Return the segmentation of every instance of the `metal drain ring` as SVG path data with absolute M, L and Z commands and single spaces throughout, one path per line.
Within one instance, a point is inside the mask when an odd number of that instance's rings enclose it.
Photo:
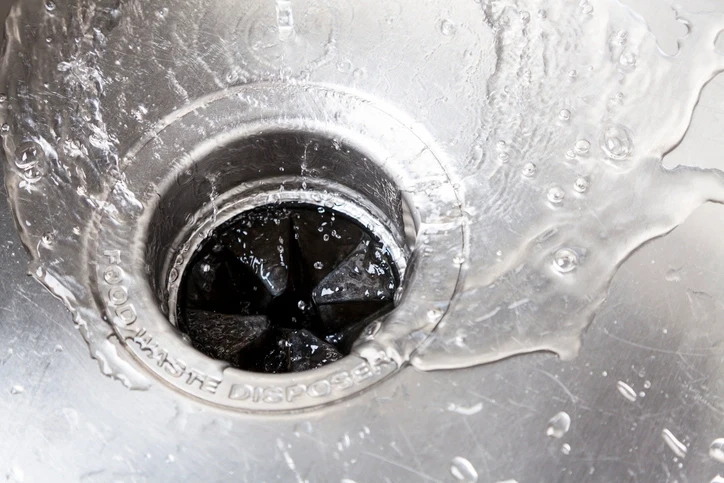
M 397 346 L 410 348 L 420 343 L 420 338 L 408 338 L 409 333 L 428 334 L 440 320 L 456 289 L 460 267 L 449 261 L 463 250 L 463 225 L 457 195 L 441 163 L 413 131 L 369 101 L 321 86 L 257 85 L 235 89 L 208 98 L 189 109 L 171 115 L 154 136 L 149 136 L 125 161 L 137 165 L 112 192 L 100 224 L 95 256 L 96 275 L 93 289 L 102 312 L 112 323 L 117 336 L 138 362 L 174 388 L 189 395 L 226 408 L 257 411 L 301 410 L 346 398 L 377 383 L 400 368 L 398 363 L 382 355 L 372 358 L 353 354 L 322 368 L 293 374 L 256 374 L 233 369 L 194 350 L 164 315 L 163 291 L 153 279 L 159 269 L 147 260 L 148 250 L 158 250 L 148 233 L 159 221 L 159 198 L 208 159 L 209 154 L 222 147 L 267 132 L 306 133 L 358 148 L 379 169 L 387 173 L 405 199 L 415 221 L 418 238 L 428 248 L 415 255 L 401 304 L 385 321 L 395 333 L 406 334 Z M 252 205 L 270 196 L 299 198 L 299 191 L 271 193 L 268 179 L 243 184 L 219 197 L 219 206 L 256 198 Z M 342 187 L 331 194 L 348 198 L 349 215 L 360 221 L 360 216 L 380 220 L 378 207 Z M 177 239 L 185 226 L 169 224 Z M 170 268 L 168 259 L 159 265 L 166 276 Z M 321 178 L 323 186 L 334 186 L 335 179 Z M 194 207 L 195 214 L 213 208 L 207 205 Z M 431 311 L 441 316 L 430 318 Z

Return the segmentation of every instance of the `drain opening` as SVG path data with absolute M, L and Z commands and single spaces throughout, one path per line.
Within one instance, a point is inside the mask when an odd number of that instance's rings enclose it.
M 318 368 L 349 355 L 353 344 L 365 327 L 394 308 L 394 296 L 399 284 L 399 275 L 391 255 L 374 233 L 346 215 L 326 207 L 290 202 L 263 206 L 242 213 L 218 227 L 197 251 L 188 264 L 182 278 L 177 304 L 177 327 L 190 338 L 195 348 L 210 357 L 227 362 L 239 369 L 255 372 L 274 373 L 298 372 Z

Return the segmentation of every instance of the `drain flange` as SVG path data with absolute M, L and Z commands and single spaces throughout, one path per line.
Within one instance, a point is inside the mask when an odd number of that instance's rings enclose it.
M 144 169 L 126 169 L 123 184 L 109 194 L 86 266 L 92 267 L 92 293 L 99 312 L 113 327 L 118 350 L 132 354 L 133 362 L 182 393 L 221 407 L 251 411 L 285 411 L 306 409 L 342 400 L 374 385 L 396 372 L 438 323 L 453 296 L 459 280 L 460 265 L 449 263 L 463 247 L 464 222 L 456 189 L 442 166 L 447 164 L 430 136 L 412 129 L 410 119 L 398 120 L 379 103 L 324 86 L 276 84 L 244 86 L 228 89 L 174 114 L 124 155 L 123 168 L 135 163 Z M 348 356 L 313 370 L 277 374 L 238 369 L 228 360 L 245 351 L 246 338 L 237 336 L 238 344 L 214 345 L 216 353 L 198 351 L 204 337 L 184 325 L 196 314 L 179 314 L 181 288 L 195 255 L 218 229 L 241 214 L 266 205 L 293 203 L 329 207 L 366 227 L 388 248 L 399 279 L 395 294 L 395 309 L 363 331 Z M 247 319 L 243 325 L 236 318 L 241 312 L 217 309 L 212 311 L 214 331 L 199 331 L 212 339 L 233 331 L 260 334 L 269 329 L 263 319 Z M 347 350 L 341 341 L 325 340 L 343 354 Z M 304 339 L 310 329 L 302 328 L 294 336 Z M 271 327 L 269 317 L 261 311 L 254 317 L 264 317 Z

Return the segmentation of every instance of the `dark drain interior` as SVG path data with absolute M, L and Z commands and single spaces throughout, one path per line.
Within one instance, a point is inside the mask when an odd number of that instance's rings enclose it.
M 196 253 L 186 268 L 180 288 L 177 314 L 178 328 L 189 336 L 194 347 L 212 358 L 223 360 L 240 369 L 257 372 L 274 373 L 296 372 L 317 368 L 340 359 L 350 352 L 353 343 L 367 325 L 392 309 L 394 294 L 399 282 L 397 271 L 389 253 L 376 236 L 348 217 L 329 208 L 290 203 L 264 206 L 243 213 L 218 228 Z

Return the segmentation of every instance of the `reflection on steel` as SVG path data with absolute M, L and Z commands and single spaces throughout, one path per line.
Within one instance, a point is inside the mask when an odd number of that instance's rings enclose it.
M 17 127 L 76 133 L 62 115 L 40 125 L 13 118 L 2 131 L 16 157 L 3 160 L 13 204 L 0 204 L 2 286 L 0 290 L 0 473 L 9 481 L 115 481 L 204 480 L 365 482 L 370 481 L 711 481 L 721 473 L 724 402 L 722 302 L 724 298 L 724 250 L 717 242 L 724 218 L 721 206 L 704 204 L 669 234 L 637 249 L 592 299 L 603 300 L 575 358 L 566 362 L 547 352 L 519 355 L 463 370 L 420 372 L 404 364 L 437 328 L 444 336 L 430 348 L 436 368 L 449 348 L 459 366 L 473 354 L 478 335 L 453 322 L 468 319 L 486 323 L 491 348 L 519 324 L 545 330 L 568 318 L 556 305 L 558 320 L 526 318 L 538 295 L 531 290 L 489 308 L 483 302 L 488 285 L 471 288 L 467 300 L 456 291 L 464 280 L 484 280 L 480 260 L 493 270 L 516 254 L 506 253 L 520 234 L 507 220 L 581 207 L 575 216 L 587 220 L 601 184 L 586 171 L 546 182 L 547 159 L 516 159 L 520 146 L 480 131 L 487 118 L 480 106 L 505 95 L 505 85 L 536 85 L 535 73 L 515 68 L 515 81 L 494 76 L 530 49 L 491 63 L 492 55 L 507 53 L 505 31 L 529 32 L 546 17 L 552 23 L 548 35 L 558 35 L 555 1 L 522 11 L 511 7 L 491 26 L 480 16 L 502 2 L 383 2 L 373 6 L 345 0 L 249 1 L 249 8 L 230 8 L 225 1 L 20 1 L 29 20 L 40 10 L 69 25 L 35 39 L 65 58 L 42 71 L 70 73 L 71 83 L 44 87 L 39 72 L 2 72 L 2 77 L 29 75 L 33 94 L 17 104 L 22 85 L 5 86 L 11 104 L 22 109 L 65 106 L 65 99 L 104 89 L 101 107 L 78 105 L 91 124 L 101 118 L 107 129 L 99 137 L 63 140 L 63 156 L 108 164 L 78 164 L 67 179 L 84 178 L 88 191 L 73 198 L 60 166 L 38 139 L 22 139 Z M 251 374 L 232 369 L 195 351 L 173 325 L 175 291 L 188 261 L 183 244 L 195 245 L 237 213 L 272 202 L 327 202 L 350 218 L 366 220 L 389 249 L 404 278 L 398 308 L 380 326 L 372 325 L 350 357 L 318 369 L 294 374 Z M 581 110 L 597 102 L 596 79 L 585 79 L 591 59 L 566 69 L 561 90 L 577 96 L 547 104 L 548 120 L 568 146 L 557 159 L 561 167 L 597 154 L 615 171 L 641 152 L 641 130 L 621 124 L 615 113 L 631 99 L 614 93 L 600 107 L 609 114 L 587 138 L 577 130 Z M 724 79 L 717 76 L 704 90 L 686 136 L 663 164 L 723 168 L 720 141 Z M 623 3 L 642 16 L 665 54 L 701 32 L 691 15 L 651 2 L 627 0 Z M 575 244 L 552 243 L 556 233 L 540 232 L 537 260 L 555 284 L 583 278 L 597 255 Z M 614 82 L 642 74 L 641 91 L 652 89 L 646 56 L 622 48 L 650 38 L 612 29 L 602 47 L 617 52 Z M 88 12 L 140 26 L 121 42 L 74 22 Z M 699 88 L 667 77 L 677 88 L 646 106 L 657 131 L 667 104 L 696 97 Z M 110 47 L 102 84 L 87 70 L 98 58 L 73 58 L 69 46 L 97 42 Z M 484 192 L 469 171 L 479 171 L 536 187 L 537 192 Z M 576 22 L 601 21 L 613 1 L 572 2 Z M 316 143 L 323 152 L 311 164 L 323 174 L 302 180 L 302 147 Z M 59 198 L 81 200 L 62 209 L 37 193 L 52 184 Z M 15 20 L 10 25 L 24 35 L 58 25 Z M 243 168 L 227 170 L 228 152 L 219 146 L 256 161 Z M 690 10 L 721 17 L 720 4 L 696 0 Z M 73 314 L 27 274 L 29 262 L 34 274 L 78 312 Z M 262 163 L 266 155 L 292 151 L 281 163 Z M 11 64 L 22 70 L 37 60 L 17 56 Z M 651 146 L 679 142 L 664 133 Z M 81 272 L 93 283 L 56 275 Z M 576 326 L 566 344 L 573 346 L 583 326 Z M 469 200 L 516 200 L 487 206 Z M 614 206 L 622 212 L 640 208 L 632 203 Z M 18 233 L 35 255 L 30 261 Z M 469 308 L 451 318 L 450 308 Z M 106 194 L 111 178 L 117 190 Z

